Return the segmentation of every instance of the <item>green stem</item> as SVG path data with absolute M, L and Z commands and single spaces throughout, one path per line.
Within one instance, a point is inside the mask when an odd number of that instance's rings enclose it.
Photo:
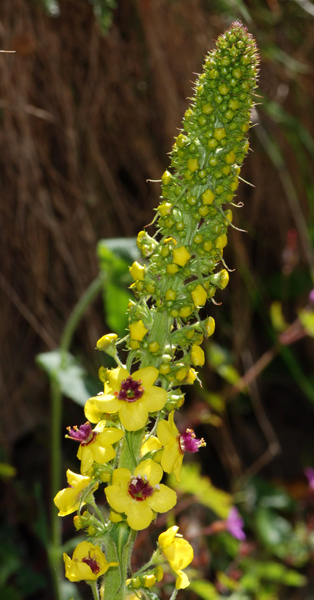
M 93 596 L 94 600 L 99 600 L 98 588 L 97 585 L 96 581 L 91 581 L 89 582 L 93 593 Z
M 51 412 L 51 488 L 53 499 L 61 487 L 61 468 L 62 458 L 61 443 L 62 409 L 62 394 L 58 378 L 57 371 L 51 375 L 50 382 Z M 101 290 L 103 283 L 103 276 L 99 275 L 91 284 L 77 303 L 68 320 L 65 326 L 61 337 L 60 346 L 60 351 L 64 353 L 59 368 L 62 369 L 66 363 L 66 353 L 69 349 L 74 333 L 83 315 L 88 307 Z M 60 586 L 61 576 L 61 558 L 62 530 L 61 521 L 57 513 L 55 506 L 53 504 L 51 519 L 51 537 L 48 549 L 48 558 L 53 580 L 55 596 L 56 600 L 61 600 Z
M 62 334 L 59 349 L 65 353 L 69 350 L 73 336 L 78 325 L 86 310 L 92 302 L 98 295 L 103 287 L 104 279 L 103 274 L 100 274 L 90 285 L 81 297 L 74 308 L 67 321 Z
M 61 474 L 61 452 L 60 433 L 62 413 L 62 396 L 59 384 L 56 375 L 52 375 L 50 382 L 51 412 L 51 483 L 52 497 L 54 498 L 60 488 Z M 61 578 L 61 555 L 60 551 L 62 540 L 62 526 L 60 518 L 57 513 L 56 507 L 52 504 L 51 523 L 51 537 L 48 549 L 48 558 L 53 581 L 54 591 L 56 600 L 60 600 L 61 598 L 59 583 Z

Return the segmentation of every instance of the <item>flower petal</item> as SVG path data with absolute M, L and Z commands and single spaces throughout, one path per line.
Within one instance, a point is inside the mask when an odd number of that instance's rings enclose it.
M 158 423 L 157 430 L 157 434 L 158 438 L 164 446 L 169 443 L 172 443 L 175 438 L 179 435 L 179 430 L 175 436 L 174 433 L 169 422 L 170 421 L 163 420 Z
M 114 470 L 112 480 L 112 484 L 115 485 L 119 485 L 125 488 L 127 488 L 129 484 L 131 477 L 131 472 L 126 468 L 118 468 Z
M 177 526 L 173 526 L 169 528 L 166 531 L 159 535 L 158 540 L 159 545 L 160 545 L 163 551 L 172 544 L 174 540 L 179 529 L 179 527 Z
M 85 415 L 89 422 L 93 423 L 93 424 L 97 423 L 102 419 L 103 411 L 98 409 L 95 403 L 95 399 L 94 398 L 90 398 L 86 403 L 84 409 L 84 411 Z
M 94 401 L 95 405 L 96 408 L 103 413 L 111 413 L 118 412 L 123 404 L 121 400 L 117 399 L 114 395 L 110 394 L 111 395 L 100 395 L 91 399 Z
M 178 457 L 173 469 L 173 472 L 178 482 L 180 482 L 181 469 L 183 460 L 183 454 L 180 454 Z
M 157 379 L 159 375 L 159 372 L 157 368 L 150 366 L 142 368 L 136 371 L 132 374 L 132 378 L 136 381 L 141 380 L 143 385 L 144 389 L 149 386 L 153 385 Z
M 107 500 L 110 505 L 114 510 L 118 512 L 122 512 L 126 513 L 128 510 L 132 502 L 132 500 L 127 494 L 125 490 L 121 489 L 121 487 L 116 485 L 112 485 L 105 488 L 105 492 Z
M 91 450 L 94 461 L 100 464 L 103 464 L 108 462 L 114 458 L 116 453 L 112 446 L 101 446 L 94 444 L 91 448 Z
M 148 411 L 146 406 L 141 399 L 130 404 L 125 400 L 119 412 L 120 421 L 127 431 L 136 431 L 143 428 L 146 424 L 148 416 Z
M 67 477 L 68 484 L 72 487 L 79 491 L 87 487 L 91 481 L 90 477 L 75 473 L 68 469 L 66 473 Z
M 172 439 L 172 441 L 166 445 L 164 450 L 162 454 L 161 463 L 163 470 L 167 473 L 172 473 L 174 470 L 177 462 L 181 455 L 183 457 L 180 453 L 178 443 L 176 439 Z M 182 465 L 182 459 L 181 462 Z
M 94 459 L 92 450 L 91 446 L 85 446 L 80 445 L 78 451 L 77 456 L 81 462 L 81 473 L 87 473 L 90 468 L 93 464 L 94 463 Z
M 182 571 L 181 571 L 177 573 L 176 583 L 175 585 L 176 589 L 184 589 L 190 585 L 190 583 L 189 579 L 186 574 Z
M 164 513 L 172 509 L 175 505 L 177 501 L 177 497 L 175 491 L 171 489 L 166 485 L 160 484 L 159 486 L 159 490 L 155 490 L 154 494 L 146 500 L 146 501 L 150 508 L 156 512 Z
M 183 538 L 177 537 L 169 549 L 164 550 L 164 553 L 167 558 L 170 565 L 173 570 L 177 572 L 187 567 L 192 561 L 194 557 L 193 549 L 191 545 Z
M 120 429 L 113 427 L 109 427 L 111 428 L 105 428 L 102 432 L 98 434 L 97 439 L 99 445 L 111 445 L 115 443 L 120 440 L 123 436 L 123 431 Z
M 167 399 L 167 393 L 165 389 L 155 386 L 146 387 L 142 398 L 149 412 L 156 412 L 162 409 L 166 403 Z
M 145 502 L 141 502 L 133 501 L 127 512 L 127 521 L 130 527 L 136 530 L 141 530 L 147 528 L 150 524 L 154 517 L 153 511 L 149 508 Z
M 69 487 L 59 491 L 55 497 L 54 502 L 59 510 L 58 516 L 65 516 L 74 512 L 78 509 L 79 505 L 80 497 L 80 493 L 74 488 Z
M 151 459 L 148 459 L 141 462 L 136 468 L 134 472 L 134 476 L 140 475 L 144 478 L 146 476 L 150 485 L 154 486 L 159 483 L 163 475 L 163 470 L 161 466 L 157 463 Z
M 109 379 L 109 385 L 113 392 L 120 392 L 121 382 L 129 376 L 129 372 L 125 369 L 120 367 L 117 367 L 117 368 L 107 371 L 108 381 Z

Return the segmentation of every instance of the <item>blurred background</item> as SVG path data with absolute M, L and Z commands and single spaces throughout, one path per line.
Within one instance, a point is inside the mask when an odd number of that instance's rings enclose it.
M 198 436 L 206 438 L 207 446 L 186 468 L 175 517 L 182 533 L 193 543 L 196 557 L 190 572 L 194 583 L 179 596 L 184 600 L 230 598 L 237 600 L 314 600 L 314 472 L 303 470 L 314 465 L 314 293 L 314 183 L 313 176 L 314 138 L 313 104 L 314 4 L 309 0 L 4 0 L 0 3 L 0 49 L 16 51 L 12 54 L 0 54 L 0 292 L 1 298 L 0 495 L 0 600 L 57 600 L 57 592 L 52 590 L 49 557 L 53 483 L 51 479 L 53 429 L 62 442 L 62 487 L 66 486 L 65 469 L 77 470 L 76 450 L 70 441 L 63 441 L 66 426 L 83 423 L 82 406 L 90 394 L 101 389 L 96 374 L 104 358 L 94 351 L 97 339 L 112 329 L 123 336 L 130 281 L 128 269 L 136 253 L 133 237 L 152 219 L 161 191 L 157 181 L 169 163 L 168 154 L 188 104 L 193 82 L 216 38 L 236 19 L 240 18 L 257 40 L 261 58 L 260 83 L 250 136 L 251 149 L 242 171 L 237 200 L 245 205 L 234 212 L 234 223 L 248 233 L 231 230 L 224 260 L 233 271 L 229 286 L 215 299 L 223 304 L 207 308 L 216 320 L 216 332 L 205 347 L 207 360 L 201 374 L 203 388 L 194 385 L 178 418 L 179 427 L 193 426 Z M 240 542 L 227 531 L 216 531 L 212 524 L 225 518 L 229 506 L 235 503 L 244 520 L 245 541 Z M 50 386 L 59 364 L 58 346 L 70 352 L 66 373 L 56 383 L 63 396 L 63 413 L 56 417 Z M 140 566 L 154 543 L 140 533 L 133 564 Z M 89 598 L 85 584 L 61 593 L 60 600 Z M 71 515 L 62 521 L 64 539 L 71 548 L 73 526 Z M 168 573 L 159 591 L 160 599 L 168 598 Z M 151 536 L 158 536 L 158 521 Z

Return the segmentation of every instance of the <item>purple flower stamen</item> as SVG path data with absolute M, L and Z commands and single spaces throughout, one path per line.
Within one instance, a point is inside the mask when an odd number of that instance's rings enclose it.
M 149 497 L 154 493 L 154 489 L 149 483 L 147 479 L 143 479 L 141 475 L 136 476 L 138 477 L 133 476 L 129 485 L 128 490 L 131 497 L 137 501 L 142 501 Z
M 79 442 L 83 445 L 89 444 L 96 438 L 96 433 L 92 432 L 91 423 L 87 422 L 79 427 L 75 426 L 73 428 L 69 427 L 67 429 L 69 433 L 68 437 L 74 440 Z
M 197 439 L 195 434 L 192 429 L 188 429 L 180 435 L 179 438 L 179 448 L 182 453 L 186 452 L 190 452 L 194 453 L 198 451 L 201 446 L 207 446 L 203 438 Z
M 96 574 L 100 571 L 100 567 L 95 559 L 94 559 L 90 557 L 84 557 L 82 560 L 82 562 L 88 565 L 94 574 Z
M 144 388 L 141 384 L 141 380 L 135 380 L 129 375 L 125 380 L 123 380 L 121 384 L 120 391 L 114 393 L 119 400 L 123 400 L 129 402 L 134 402 L 143 396 L 144 392 Z

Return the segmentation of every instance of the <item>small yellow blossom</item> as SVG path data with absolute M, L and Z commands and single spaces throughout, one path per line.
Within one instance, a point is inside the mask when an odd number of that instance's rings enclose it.
M 96 349 L 105 351 L 110 345 L 114 344 L 118 337 L 116 334 L 112 333 L 103 336 L 97 341 L 96 345 Z
M 119 563 L 113 562 L 108 563 L 104 554 L 101 550 L 99 546 L 95 546 L 89 542 L 83 541 L 75 548 L 72 559 L 65 553 L 63 555 L 65 566 L 65 575 L 71 582 L 86 581 L 95 581 L 102 575 L 112 566 L 118 566 Z
M 145 276 L 145 266 L 141 265 L 136 261 L 135 261 L 131 267 L 130 266 L 129 270 L 134 280 L 139 280 L 143 281 Z
M 154 384 L 158 377 L 159 373 L 155 367 L 146 367 L 138 370 L 131 375 L 126 369 L 119 367 L 118 368 L 107 371 L 108 377 L 108 386 L 104 394 L 94 397 L 93 400 L 97 408 L 104 413 L 119 413 L 119 417 L 123 427 L 129 431 L 137 431 L 145 426 L 148 418 L 149 413 L 157 412 L 163 408 L 167 400 L 167 393 L 165 389 L 155 386 Z
M 211 205 L 213 202 L 215 198 L 215 194 L 213 193 L 211 189 L 208 188 L 202 195 L 202 201 L 204 205 Z
M 185 573 L 183 573 L 183 569 L 187 567 L 193 560 L 193 547 L 177 533 L 179 528 L 176 526 L 171 527 L 165 532 L 159 535 L 158 540 L 159 545 L 170 566 L 177 575 L 176 582 L 176 589 L 184 589 L 190 584 L 189 580 Z
M 198 307 L 201 306 L 205 305 L 207 297 L 207 293 L 203 286 L 199 284 L 198 284 L 194 290 L 192 292 L 192 297 L 194 305 Z
M 141 447 L 141 456 L 144 457 L 147 453 L 160 450 L 162 448 L 162 444 L 161 443 L 156 436 L 150 436 L 145 442 L 145 438 L 144 437 L 144 442 Z M 154 455 L 154 460 L 156 460 L 155 456 Z
M 205 322 L 206 335 L 209 337 L 214 333 L 215 329 L 215 320 L 212 318 L 214 317 L 208 317 Z
M 89 486 L 92 481 L 90 477 L 77 474 L 68 469 L 66 473 L 69 486 L 70 487 L 60 490 L 57 494 L 54 499 L 55 504 L 59 510 L 58 516 L 65 516 L 74 512 L 79 508 L 83 491 Z M 96 484 L 93 491 L 99 486 Z
M 183 458 L 186 451 L 191 452 L 197 452 L 201 446 L 205 446 L 206 445 L 203 439 L 197 439 L 193 430 L 188 429 L 180 435 L 174 421 L 174 410 L 169 415 L 168 421 L 164 420 L 159 422 L 157 428 L 157 435 L 159 440 L 164 448 L 161 457 L 161 466 L 166 473 L 171 473 L 173 472 L 177 480 L 180 481 L 180 475 Z
M 186 382 L 184 383 L 192 385 L 196 379 L 198 373 L 192 368 L 190 368 L 187 375 Z
M 204 352 L 198 345 L 194 344 L 193 343 L 191 351 L 191 355 L 192 363 L 196 366 L 203 366 L 205 361 L 205 357 Z
M 101 420 L 93 430 L 89 422 L 88 422 L 78 428 L 68 428 L 69 434 L 67 437 L 80 442 L 77 456 L 81 462 L 81 473 L 86 474 L 92 466 L 94 462 L 101 464 L 111 461 L 116 455 L 113 445 L 123 437 L 123 430 L 113 427 L 106 427 L 106 421 Z
M 174 263 L 180 266 L 184 267 L 189 260 L 190 260 L 191 256 L 184 246 L 180 246 L 182 247 L 176 248 L 173 251 L 173 263 Z
M 118 468 L 113 472 L 112 485 L 107 487 L 105 491 L 108 503 L 116 512 L 125 513 L 127 518 L 128 525 L 135 530 L 141 530 L 147 528 L 155 517 L 155 513 L 164 513 L 172 509 L 176 503 L 176 493 L 166 485 L 160 484 L 163 474 L 163 470 L 160 465 L 150 459 L 141 462 L 136 468 L 133 475 L 127 468 Z
M 144 325 L 141 319 L 138 321 L 129 325 L 130 335 L 131 339 L 134 340 L 138 341 L 142 341 L 142 340 L 148 331 L 148 330 Z

